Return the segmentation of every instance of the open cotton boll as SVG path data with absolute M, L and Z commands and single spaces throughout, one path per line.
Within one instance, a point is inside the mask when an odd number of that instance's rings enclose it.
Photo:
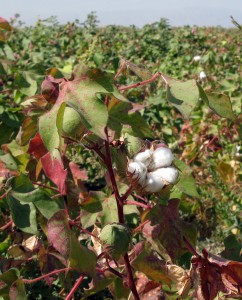
M 145 181 L 147 170 L 146 166 L 141 162 L 130 162 L 128 166 L 128 172 L 132 174 L 132 179 L 136 179 L 139 178 L 138 181 L 141 184 Z
M 166 168 L 160 168 L 151 173 L 153 174 L 153 175 L 158 177 L 165 182 L 169 184 L 174 184 L 176 181 L 178 177 L 179 173 L 177 169 L 173 167 L 168 167 Z
M 159 147 L 161 148 L 157 148 L 153 153 L 153 160 L 150 164 L 148 169 L 152 170 L 164 167 L 169 167 L 172 163 L 174 159 L 174 157 L 170 149 L 163 147 Z
M 148 166 L 150 164 L 152 156 L 152 151 L 148 149 L 144 151 L 139 153 L 134 157 L 134 161 L 136 162 L 140 162 L 144 164 L 146 166 Z
M 143 189 L 147 192 L 154 193 L 161 191 L 165 184 L 164 183 L 161 179 L 160 177 L 154 175 L 153 172 L 147 174 L 146 180 L 144 184 L 145 188 Z

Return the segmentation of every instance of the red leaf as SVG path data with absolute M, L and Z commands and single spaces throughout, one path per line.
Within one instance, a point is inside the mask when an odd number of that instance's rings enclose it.
M 65 195 L 66 193 L 66 185 L 65 183 L 67 175 L 67 170 L 65 170 L 63 165 L 61 161 L 60 161 L 56 158 L 52 158 L 51 155 L 51 153 L 47 153 L 47 154 L 42 157 L 41 156 L 41 161 L 43 169 L 45 173 L 50 179 L 52 182 L 56 184 L 59 190 L 60 194 Z
M 29 143 L 28 153 L 33 155 L 36 159 L 39 159 L 47 153 L 47 150 L 44 145 L 40 135 L 41 134 L 37 133 L 34 138 L 31 139 Z
M 51 103 L 55 103 L 59 95 L 59 83 L 64 79 L 56 79 L 49 75 L 48 77 L 47 75 L 41 86 L 42 95 L 47 101 Z
M 70 238 L 71 232 L 70 227 L 68 221 L 68 216 L 65 210 L 61 210 L 57 212 L 49 219 L 47 227 L 48 227 L 47 234 L 49 242 L 52 244 L 55 249 L 67 259 L 69 257 L 70 251 Z
M 88 178 L 86 170 L 80 170 L 79 166 L 73 162 L 70 162 L 69 165 L 72 175 L 76 185 L 80 187 L 82 190 L 83 188 L 82 180 L 83 181 L 88 179 Z

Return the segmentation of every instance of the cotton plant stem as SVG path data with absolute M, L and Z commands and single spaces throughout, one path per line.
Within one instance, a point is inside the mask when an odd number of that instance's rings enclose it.
M 39 281 L 46 278 L 47 277 L 57 274 L 67 271 L 71 270 L 73 268 L 64 268 L 62 269 L 56 270 L 49 273 L 33 279 L 23 279 L 23 282 L 27 284 L 31 284 Z
M 5 230 L 13 224 L 13 222 L 11 219 L 10 221 L 1 227 L 0 226 L 0 231 L 4 231 Z
M 151 207 L 151 206 L 144 204 L 140 202 L 136 201 L 127 200 L 126 202 L 125 200 L 125 204 L 128 205 L 134 205 L 139 206 L 146 209 L 150 209 Z
M 140 82 L 127 86 L 124 86 L 118 87 L 119 92 L 120 91 L 124 91 L 129 89 L 136 88 L 142 86 L 143 86 L 150 83 L 154 81 L 159 77 L 161 77 L 164 82 L 166 86 L 168 86 L 168 82 L 165 75 L 160 72 L 156 72 L 150 79 Z
M 72 288 L 70 292 L 65 299 L 66 300 L 71 300 L 72 298 L 72 297 L 78 288 L 80 284 L 81 284 L 84 278 L 84 275 L 83 275 L 81 276 L 80 276 L 78 280 L 77 280 L 75 284 Z
M 148 220 L 145 221 L 139 225 L 139 226 L 134 229 L 134 232 L 137 232 L 150 221 Z
M 125 222 L 124 217 L 123 204 L 124 204 L 122 200 L 123 200 L 120 196 L 116 181 L 115 175 L 113 169 L 111 157 L 110 147 L 108 134 L 108 130 L 107 128 L 105 129 L 107 140 L 105 141 L 106 159 L 106 164 L 110 178 L 115 196 L 117 204 L 118 212 L 118 218 L 120 223 L 124 224 Z M 129 288 L 130 288 L 135 300 L 140 300 L 136 287 L 135 282 L 132 271 L 129 259 L 127 252 L 124 256 L 124 260 L 127 273 L 128 284 Z

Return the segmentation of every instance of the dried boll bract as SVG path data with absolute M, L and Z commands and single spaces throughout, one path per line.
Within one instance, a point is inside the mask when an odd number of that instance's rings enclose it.
M 146 166 L 141 162 L 130 162 L 127 169 L 128 173 L 128 174 L 131 178 L 133 180 L 140 183 L 141 184 L 145 181 L 147 170 Z

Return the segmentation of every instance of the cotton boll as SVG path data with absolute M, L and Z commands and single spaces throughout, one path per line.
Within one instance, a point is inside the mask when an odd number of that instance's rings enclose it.
M 160 192 L 164 186 L 165 185 L 163 181 L 159 177 L 154 175 L 153 172 L 147 174 L 146 180 L 144 184 L 145 186 L 144 190 L 147 192 L 153 193 Z
M 197 55 L 199 56 L 194 56 L 193 59 L 193 61 L 197 62 L 201 60 L 201 56 Z
M 138 182 L 141 184 L 145 181 L 147 170 L 146 166 L 141 162 L 130 162 L 127 169 L 130 174 L 131 174 L 133 180 L 138 179 Z
M 134 158 L 135 163 L 136 162 L 140 162 L 142 163 L 146 166 L 148 166 L 150 163 L 152 156 L 152 151 L 148 149 L 143 152 L 138 153 Z
M 170 149 L 164 147 L 160 147 L 155 150 L 153 154 L 153 160 L 150 164 L 148 168 L 150 169 L 148 170 L 153 170 L 164 167 L 169 167 L 172 163 L 174 159 L 174 157 Z
M 177 169 L 173 167 L 168 167 L 166 168 L 160 168 L 153 172 L 152 172 L 154 176 L 156 176 L 160 178 L 165 182 L 169 184 L 174 184 L 176 181 L 178 177 L 179 173 Z
M 206 79 L 207 76 L 205 72 L 203 71 L 201 71 L 199 75 L 199 78 L 202 80 Z

